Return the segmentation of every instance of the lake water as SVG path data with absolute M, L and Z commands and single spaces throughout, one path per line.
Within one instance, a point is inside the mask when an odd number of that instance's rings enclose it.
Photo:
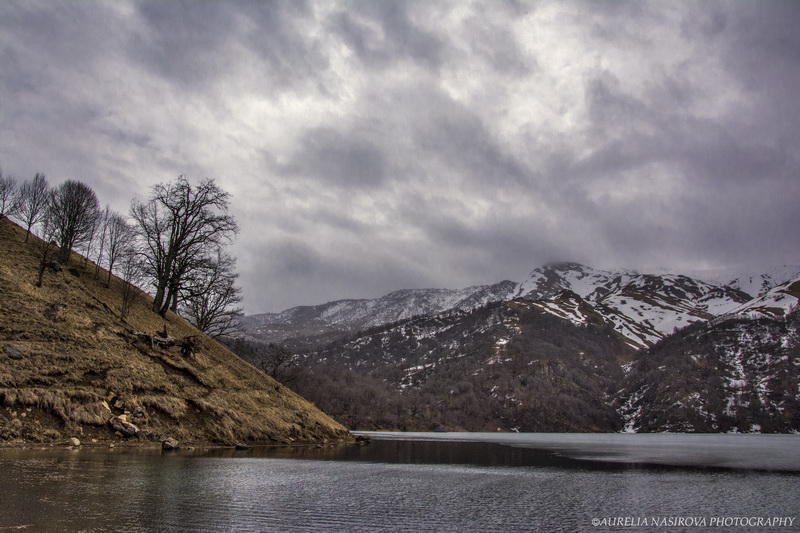
M 225 449 L 172 453 L 150 450 L 96 449 L 0 450 L 0 530 L 39 531 L 639 531 L 800 531 L 800 436 L 742 435 L 435 434 L 373 433 L 373 443 L 363 446 L 261 448 L 245 451 Z

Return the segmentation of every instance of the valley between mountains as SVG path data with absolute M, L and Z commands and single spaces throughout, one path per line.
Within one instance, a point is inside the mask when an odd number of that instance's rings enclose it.
M 784 266 L 756 272 L 712 271 L 683 274 L 602 270 L 575 263 L 553 263 L 534 269 L 523 282 L 507 281 L 462 289 L 417 289 L 396 291 L 376 299 L 342 300 L 242 318 L 242 334 L 230 342 L 233 348 L 352 429 L 568 431 L 792 432 L 800 431 L 800 309 L 800 266 Z

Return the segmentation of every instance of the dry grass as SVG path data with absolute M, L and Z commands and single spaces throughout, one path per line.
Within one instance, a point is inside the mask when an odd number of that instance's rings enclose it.
M 134 414 L 145 435 L 152 439 L 170 436 L 194 442 L 278 442 L 349 438 L 345 429 L 306 401 L 244 361 L 171 312 L 165 319 L 150 310 L 150 297 L 140 291 L 125 321 L 119 320 L 122 281 L 115 277 L 107 288 L 103 269 L 98 280 L 94 277 L 95 265 L 76 254 L 61 272 L 46 271 L 42 288 L 35 287 L 38 239 L 25 244 L 23 230 L 7 220 L 0 220 L 0 403 L 16 415 L 0 416 L 0 435 L 27 435 L 34 440 L 69 430 L 105 431 L 109 439 L 115 436 L 106 421 L 113 415 Z M 201 335 L 200 350 L 192 356 L 182 356 L 178 348 L 154 349 L 137 339 L 136 332 L 154 333 L 166 327 L 172 338 Z M 32 417 L 23 418 L 16 410 L 19 406 L 40 412 L 34 432 Z M 11 346 L 23 354 L 23 358 L 10 358 L 3 347 Z

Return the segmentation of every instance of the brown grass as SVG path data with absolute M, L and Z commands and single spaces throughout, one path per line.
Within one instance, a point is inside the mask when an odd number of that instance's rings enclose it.
M 62 272 L 46 271 L 42 288 L 35 288 L 38 238 L 24 244 L 24 230 L 7 220 L 0 220 L 0 402 L 12 415 L 0 417 L 0 435 L 26 435 L 34 440 L 68 430 L 105 431 L 109 438 L 115 437 L 107 422 L 112 415 L 135 414 L 143 434 L 152 439 L 171 437 L 196 442 L 279 442 L 350 438 L 346 430 L 312 405 L 244 361 L 176 315 L 169 313 L 165 319 L 150 310 L 151 298 L 140 291 L 125 321 L 119 319 L 123 282 L 114 276 L 108 288 L 102 268 L 99 279 L 94 278 L 95 265 L 75 253 Z M 166 327 L 172 338 L 200 335 L 200 350 L 192 356 L 182 356 L 179 348 L 152 348 L 137 338 L 136 332 L 152 334 Z M 16 411 L 21 407 L 42 411 L 34 431 L 31 421 Z M 2 349 L 7 344 L 23 353 L 23 359 L 9 358 Z M 3 431 L 4 424 L 12 430 Z

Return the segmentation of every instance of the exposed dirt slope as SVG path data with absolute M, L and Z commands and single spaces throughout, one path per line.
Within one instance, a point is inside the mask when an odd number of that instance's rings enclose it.
M 139 290 L 126 321 L 119 319 L 123 282 L 114 276 L 106 288 L 104 270 L 96 280 L 94 264 L 75 254 L 60 272 L 47 268 L 42 288 L 36 288 L 39 239 L 24 244 L 24 230 L 4 218 L 0 223 L 0 442 L 21 441 L 36 442 L 61 441 L 74 435 L 84 441 L 91 439 L 161 440 L 170 436 L 184 442 L 284 442 L 350 438 L 346 429 L 305 400 L 204 335 L 180 317 L 170 313 L 165 320 L 149 309 L 151 299 Z M 154 346 L 144 334 L 153 335 L 166 328 L 168 335 L 178 342 L 196 335 L 197 348 L 184 354 L 179 346 Z

